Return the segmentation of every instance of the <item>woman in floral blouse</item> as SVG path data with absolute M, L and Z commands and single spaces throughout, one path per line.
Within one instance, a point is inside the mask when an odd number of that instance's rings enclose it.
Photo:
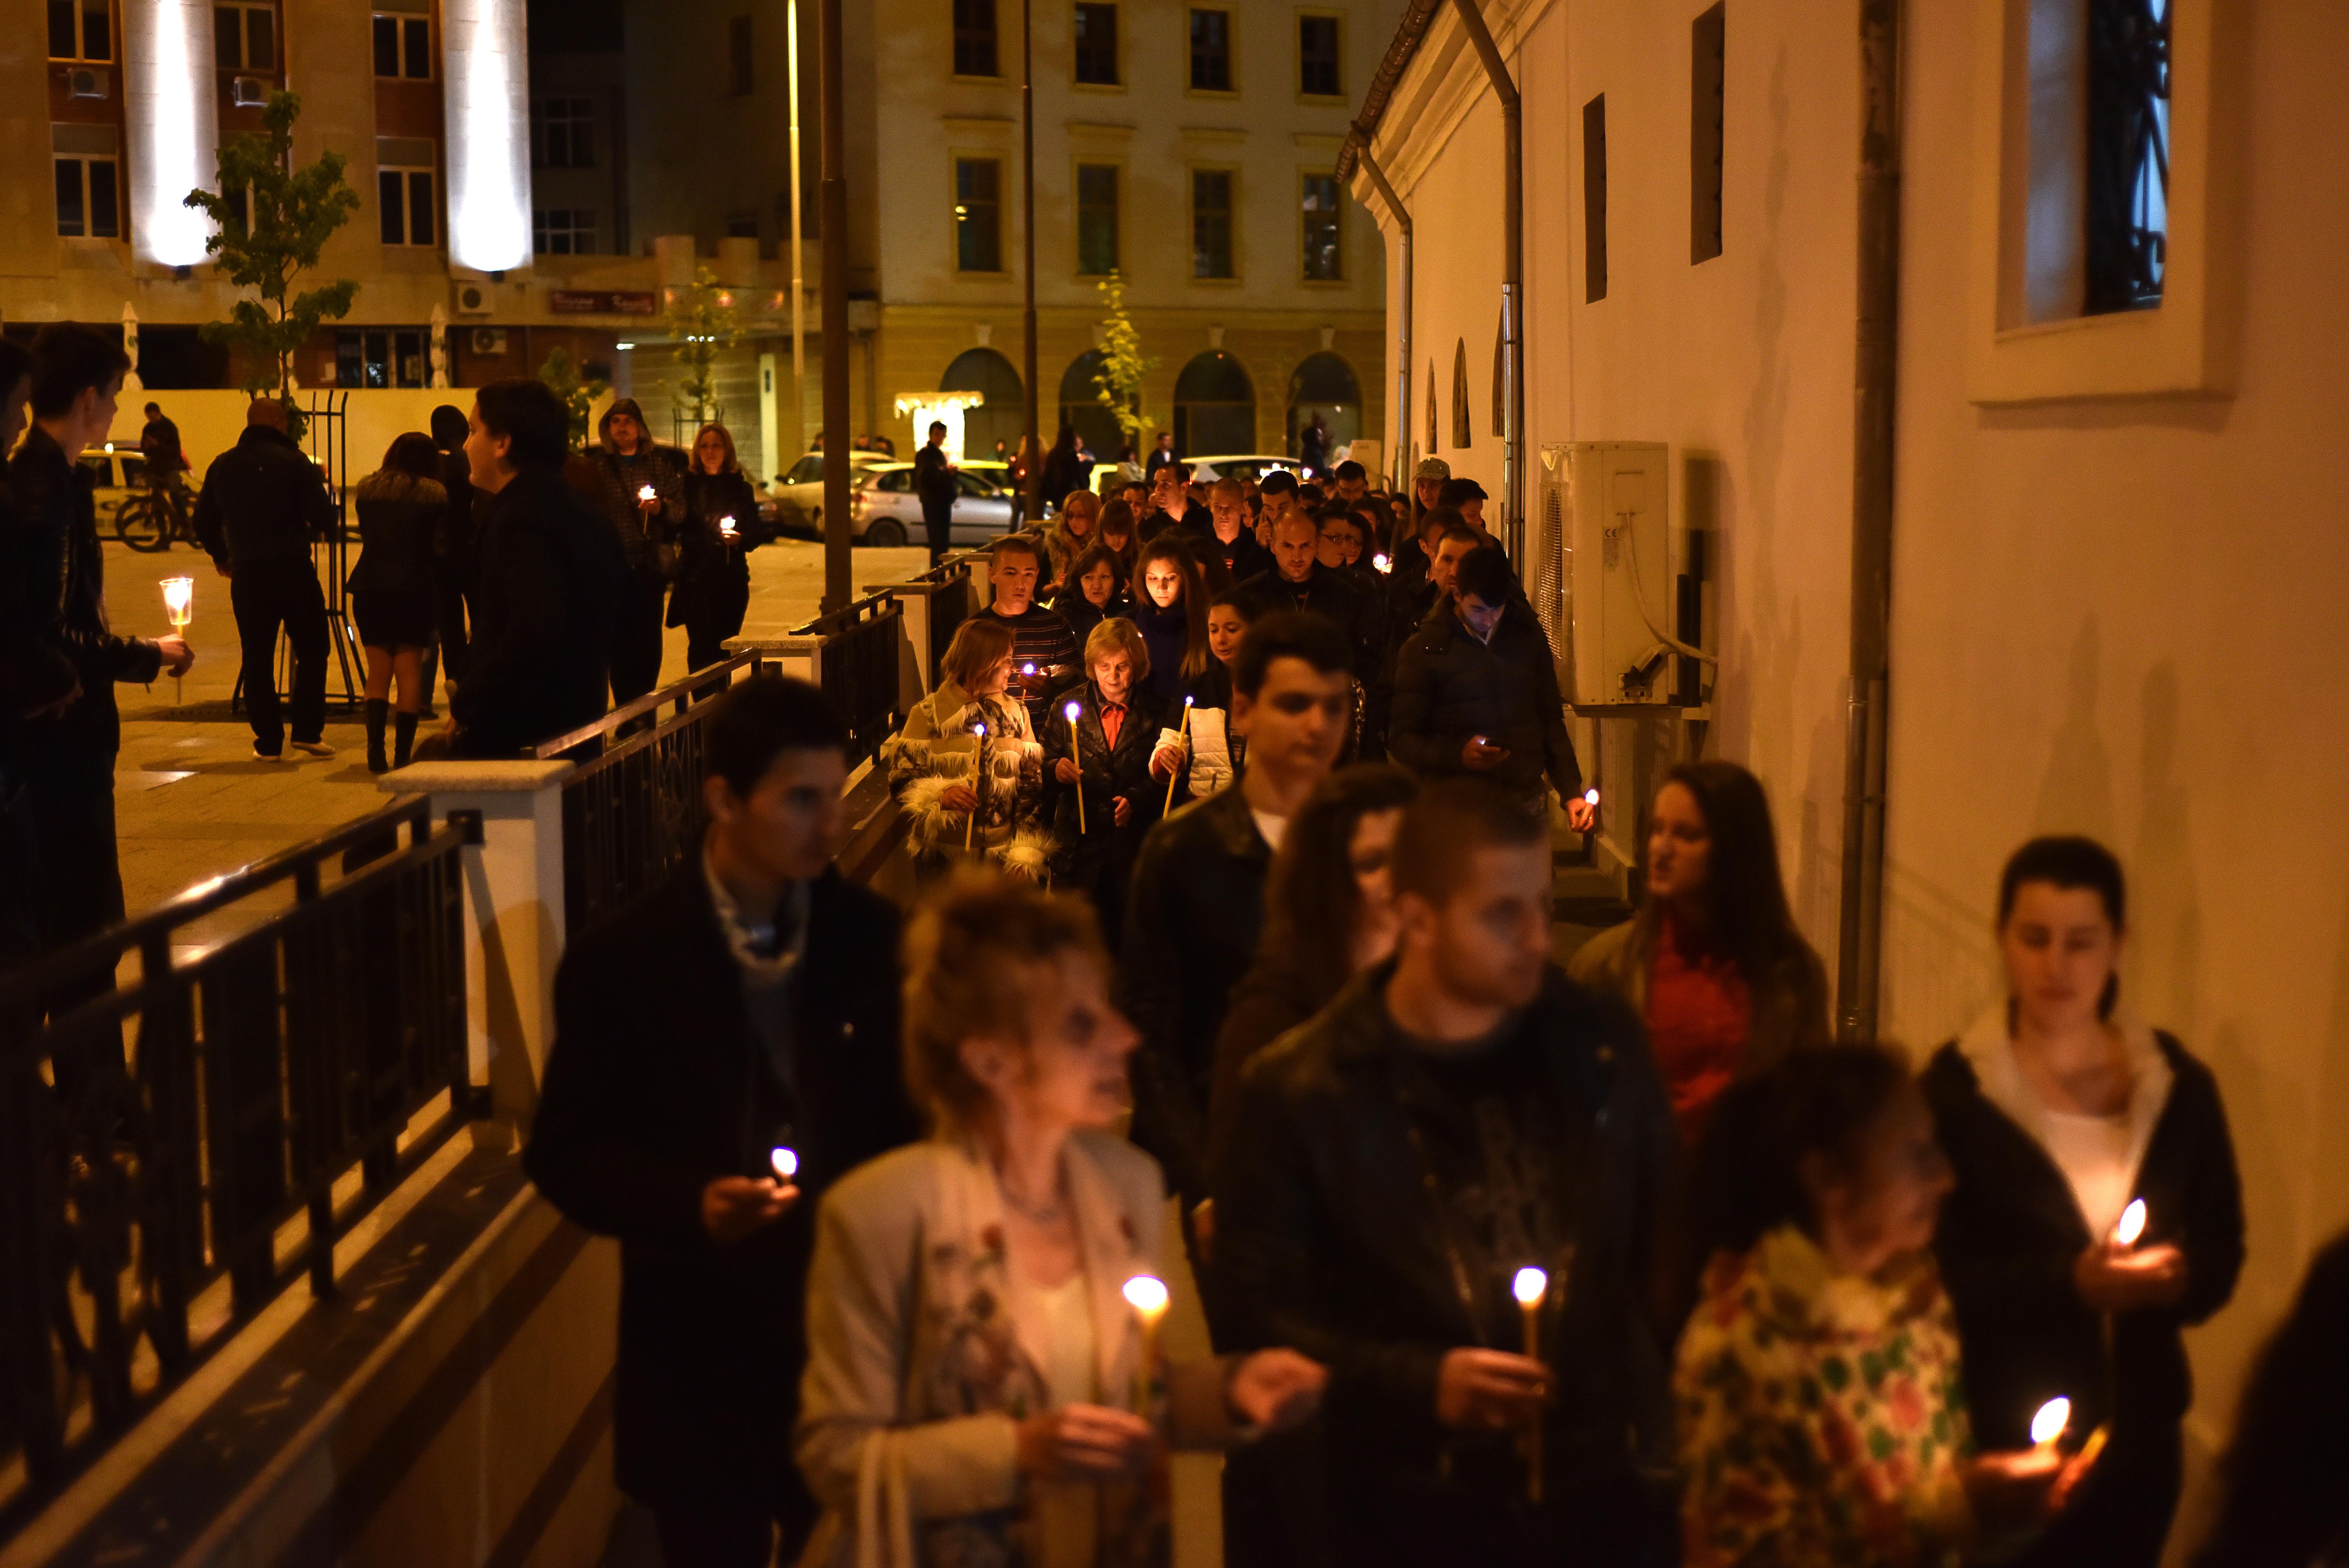
M 1680 1409 L 1685 1561 L 1689 1567 L 1946 1568 L 1979 1547 L 2031 1529 L 2057 1509 L 2085 1465 L 2052 1449 L 1977 1456 L 1964 1407 L 1955 1321 L 1930 1252 L 1938 1209 L 1951 1182 L 1923 1099 L 1899 1058 L 1875 1047 L 1838 1047 L 1798 1055 L 1721 1097 L 1700 1170 L 1701 1225 L 1720 1244 L 1706 1271 L 1702 1298 L 1681 1341 L 1674 1387 Z

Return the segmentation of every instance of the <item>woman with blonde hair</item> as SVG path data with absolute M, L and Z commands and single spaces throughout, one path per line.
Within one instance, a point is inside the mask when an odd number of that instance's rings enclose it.
M 1040 881 L 1050 846 L 1040 822 L 1044 761 L 1024 703 L 1009 694 L 1015 634 L 1004 622 L 975 617 L 960 624 L 943 660 L 938 688 L 916 704 L 900 732 L 885 743 L 879 757 L 893 791 L 909 819 L 917 872 L 928 878 L 942 872 L 960 848 Z
M 1051 583 L 1066 584 L 1073 562 L 1099 539 L 1099 521 L 1102 508 L 1100 498 L 1088 490 L 1071 490 L 1062 502 L 1059 513 L 1045 529 L 1044 537 Z
M 934 1137 L 870 1162 L 835 1185 L 823 1201 L 808 1289 L 808 1360 L 796 1445 L 799 1467 L 826 1512 L 803 1562 L 1079 1568 L 1167 1561 L 1165 1449 L 1222 1447 L 1247 1431 L 1291 1428 L 1311 1412 L 1327 1371 L 1292 1350 L 1179 1359 L 1165 1354 L 1154 1328 L 1166 1298 L 1165 1188 L 1156 1162 L 1117 1135 L 1137 1033 L 1109 1001 L 1110 963 L 1091 911 L 1081 900 L 970 872 L 936 892 L 909 930 L 903 1036 L 906 1087 L 934 1119 Z
M 724 658 L 724 641 L 740 634 L 750 593 L 747 550 L 766 539 L 754 491 L 740 469 L 731 434 L 722 423 L 704 424 L 695 438 L 685 484 L 685 518 L 679 531 L 678 566 L 665 624 L 688 629 L 688 669 L 701 669 Z

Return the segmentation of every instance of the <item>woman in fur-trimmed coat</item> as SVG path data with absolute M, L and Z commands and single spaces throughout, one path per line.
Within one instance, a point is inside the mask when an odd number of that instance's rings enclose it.
M 958 851 L 967 851 L 1034 880 L 1042 880 L 1051 843 L 1042 826 L 1043 758 L 1023 703 L 1007 695 L 1013 649 L 1013 632 L 1002 622 L 974 618 L 960 624 L 942 663 L 939 687 L 913 708 L 901 732 L 885 744 L 880 756 L 893 792 L 908 818 L 917 872 L 926 879 L 946 871 Z

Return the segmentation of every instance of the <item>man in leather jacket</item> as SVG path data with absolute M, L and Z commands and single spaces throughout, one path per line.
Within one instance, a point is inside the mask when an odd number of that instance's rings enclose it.
M 1402 930 L 1396 958 L 1360 977 L 1324 1012 L 1249 1061 L 1214 1176 L 1216 1264 L 1231 1343 L 1222 1348 L 1288 1344 L 1328 1366 L 1323 1485 L 1332 1559 L 1351 1563 L 1641 1564 L 1670 1534 L 1640 1463 L 1665 1454 L 1661 1341 L 1651 1315 L 1651 1240 L 1676 1133 L 1640 1023 L 1618 1004 L 1573 986 L 1550 961 L 1552 861 L 1546 830 L 1481 780 L 1431 785 L 1404 812 L 1391 865 Z M 1547 1272 L 1535 1298 L 1539 1355 L 1528 1357 L 1516 1276 L 1526 1267 Z M 1523 1435 L 1540 1422 L 1540 1501 L 1532 1501 Z

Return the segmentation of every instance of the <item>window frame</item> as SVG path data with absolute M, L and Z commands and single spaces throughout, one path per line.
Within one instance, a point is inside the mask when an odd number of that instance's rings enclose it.
M 1071 52 L 1070 79 L 1071 90 L 1094 93 L 1124 93 L 1128 88 L 1125 63 L 1126 28 L 1122 13 L 1123 8 L 1118 0 L 1080 0 L 1071 9 Z M 1112 80 L 1103 81 L 1081 77 L 1077 72 L 1082 52 L 1075 35 L 1079 11 L 1087 7 L 1107 11 L 1112 19 L 1113 34 L 1110 51 L 1113 76 Z
M 1001 9 L 998 0 L 946 0 L 949 9 L 947 37 L 949 73 L 954 80 L 1001 84 L 1005 79 Z M 984 4 L 988 9 L 986 43 L 992 68 L 985 72 L 964 70 L 963 50 L 965 28 L 960 8 L 965 4 Z
M 570 256 L 599 254 L 595 243 L 600 232 L 595 209 L 576 207 L 533 208 L 533 257 L 554 255 Z M 573 241 L 569 250 L 555 250 L 547 243 L 548 238 L 559 230 L 552 221 L 558 214 L 565 219 L 559 231 Z M 588 248 L 579 249 L 578 238 L 584 232 Z M 583 215 L 585 221 L 584 226 L 578 221 Z
M 1097 280 L 1122 272 L 1123 246 L 1123 228 L 1127 181 L 1126 160 L 1080 151 L 1071 157 L 1071 204 L 1075 247 L 1073 277 L 1086 281 Z M 1093 271 L 1086 269 L 1083 184 L 1084 170 L 1091 169 L 1106 169 L 1112 172 L 1115 182 L 1115 199 L 1112 206 L 1111 227 L 1112 266 L 1104 271 Z
M 1301 167 L 1298 171 L 1298 228 L 1299 283 L 1309 286 L 1323 288 L 1342 287 L 1349 281 L 1346 274 L 1345 219 L 1346 190 L 1332 169 Z M 1329 220 L 1334 232 L 1338 272 L 1330 277 L 1314 277 L 1307 267 L 1311 247 L 1309 216 L 1306 203 L 1309 183 L 1317 180 L 1327 181 L 1334 202 Z
M 531 104 L 532 169 L 595 169 L 594 142 L 596 121 L 595 100 L 592 95 L 560 94 L 532 98 Z M 549 160 L 546 151 L 549 128 L 558 123 L 567 128 L 564 134 L 567 158 L 561 161 Z M 587 152 L 584 161 L 578 154 L 584 138 Z M 559 115 L 549 111 L 553 105 L 566 106 Z
M 429 13 L 370 11 L 370 61 L 375 81 L 437 81 L 439 70 Z M 399 70 L 388 75 L 380 72 L 379 37 L 382 23 L 394 24 L 394 46 Z M 423 48 L 425 69 L 421 75 L 412 74 L 408 70 L 412 47 L 409 27 L 421 28 L 424 39 Z
M 961 279 L 998 280 L 1009 276 L 1010 235 L 1008 216 L 1012 205 L 1010 158 L 998 149 L 957 149 L 948 150 L 948 253 L 952 276 Z M 997 171 L 995 241 L 997 265 L 992 269 L 963 267 L 962 215 L 958 210 L 964 203 L 960 173 L 965 163 L 993 163 Z
M 109 0 L 100 0 L 94 5 L 88 0 L 69 0 L 74 18 L 74 55 L 61 55 L 47 51 L 47 58 L 52 61 L 80 65 L 119 65 L 122 51 L 119 23 Z M 105 16 L 109 33 L 107 55 L 95 56 L 88 53 L 88 18 L 94 14 Z M 47 28 L 47 18 L 45 13 L 45 32 Z
M 275 5 L 269 0 L 214 0 L 216 68 L 233 75 L 255 75 L 274 77 L 283 71 L 284 58 L 282 30 Z M 272 60 L 266 65 L 257 65 L 251 60 L 251 23 L 255 13 L 266 16 L 272 35 Z M 219 59 L 218 52 L 219 18 L 225 14 L 236 14 L 240 57 L 234 65 Z
M 336 387 L 367 390 L 371 385 L 363 378 L 368 359 L 367 339 L 371 336 L 381 337 L 387 348 L 382 361 L 388 373 L 379 388 L 422 389 L 430 385 L 430 328 L 387 325 L 342 325 L 336 328 Z M 400 352 L 404 337 L 416 351 L 420 363 L 419 378 L 411 382 L 402 378 Z M 346 382 L 342 376 L 345 346 L 355 341 L 357 351 L 354 357 L 360 367 L 359 379 Z
M 1185 65 L 1185 91 L 1186 97 L 1215 100 L 1226 100 L 1239 98 L 1241 89 L 1240 9 L 1235 5 L 1185 5 L 1183 15 Z M 1225 19 L 1225 73 L 1227 85 L 1222 88 L 1202 88 L 1195 85 L 1195 58 L 1191 44 L 1193 17 L 1202 13 L 1220 14 Z
M 80 204 L 79 232 L 67 233 L 62 208 L 56 210 L 56 234 L 59 239 L 119 244 L 128 239 L 120 153 L 51 151 L 53 169 L 52 200 L 55 206 L 58 166 L 69 163 L 76 165 Z M 104 165 L 111 170 L 113 233 L 95 233 L 95 205 L 91 170 L 93 165 Z
M 1314 7 L 1299 7 L 1293 13 L 1293 40 L 1296 71 L 1296 95 L 1299 101 L 1309 105 L 1333 106 L 1350 101 L 1346 78 L 1347 31 L 1345 12 Z M 1332 24 L 1335 34 L 1335 49 L 1332 64 L 1338 84 L 1334 92 L 1319 93 L 1309 90 L 1305 84 L 1304 27 L 1308 21 L 1327 21 Z
M 1230 287 L 1241 284 L 1245 275 L 1243 254 L 1244 238 L 1242 170 L 1240 164 L 1217 161 L 1185 161 L 1185 209 L 1192 259 L 1185 275 L 1187 284 L 1215 287 Z M 1197 271 L 1198 243 L 1198 176 L 1203 173 L 1224 175 L 1227 181 L 1226 257 L 1228 272 L 1224 274 L 1202 274 Z
M 445 195 L 437 168 L 439 149 L 436 142 L 433 166 L 378 163 L 376 199 L 378 216 L 378 242 L 386 247 L 408 251 L 429 251 L 444 249 L 447 242 L 446 222 L 441 205 Z M 397 240 L 383 238 L 385 213 L 382 182 L 386 175 L 398 176 L 401 199 L 399 209 L 402 237 Z M 429 208 L 434 230 L 431 239 L 416 240 L 415 207 L 416 178 L 420 175 L 430 182 Z

